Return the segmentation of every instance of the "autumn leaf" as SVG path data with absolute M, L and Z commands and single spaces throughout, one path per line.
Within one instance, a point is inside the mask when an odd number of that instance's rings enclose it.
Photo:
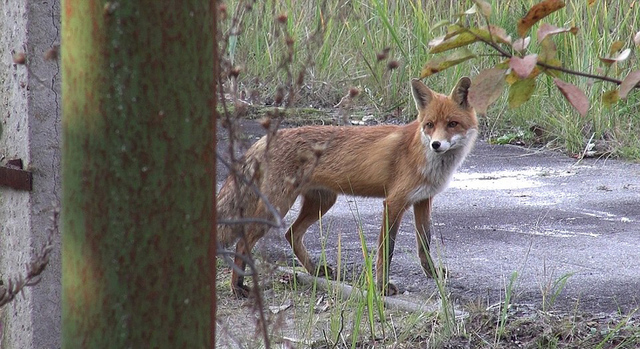
M 508 99 L 509 107 L 513 109 L 518 107 L 524 103 L 529 100 L 535 90 L 536 83 L 534 78 L 530 78 L 526 79 L 520 80 L 510 86 Z
M 520 38 L 515 41 L 514 41 L 512 46 L 515 51 L 519 52 L 523 52 L 528 46 L 530 42 L 530 38 L 529 36 L 525 38 Z
M 485 114 L 489 105 L 490 105 L 498 99 L 504 89 L 505 83 L 505 70 L 503 69 L 491 68 L 493 69 L 484 70 L 473 79 L 468 95 L 469 102 L 479 114 Z
M 587 97 L 584 92 L 574 85 L 565 82 L 555 77 L 554 82 L 560 91 L 571 105 L 584 117 L 587 113 L 589 109 L 589 102 Z
M 463 13 L 466 15 L 471 15 L 476 14 L 478 9 L 476 4 L 473 5 Z
M 521 78 L 525 78 L 529 76 L 535 67 L 537 62 L 537 57 L 536 53 L 531 55 L 528 55 L 523 58 L 520 58 L 514 55 L 510 60 L 509 65 L 512 70 Z
M 475 42 L 479 40 L 476 36 L 469 32 L 461 32 L 452 37 L 448 38 L 446 36 L 435 39 L 428 43 L 431 48 L 429 52 L 433 54 L 442 52 L 465 46 Z
M 605 92 L 602 96 L 602 101 L 605 106 L 608 107 L 618 102 L 620 98 L 619 95 L 619 91 L 616 89 Z
M 520 37 L 524 37 L 528 30 L 536 23 L 543 18 L 556 11 L 566 6 L 562 0 L 545 0 L 535 5 L 529 10 L 525 16 L 518 21 L 517 30 Z
M 612 56 L 619 51 L 624 47 L 624 42 L 619 40 L 617 41 L 615 41 L 611 44 L 609 52 L 609 56 Z
M 560 28 L 543 22 L 540 26 L 537 32 L 537 39 L 539 43 L 543 41 L 547 36 L 563 33 L 569 32 L 575 35 L 578 31 L 577 27 L 564 28 Z
M 619 96 L 621 99 L 625 99 L 630 91 L 640 82 L 640 70 L 636 70 L 629 73 L 625 78 L 620 85 L 619 90 Z
M 500 42 L 505 44 L 510 45 L 512 41 L 510 36 L 507 33 L 505 29 L 498 26 L 493 25 L 489 25 L 488 29 L 486 26 L 481 28 L 475 32 L 484 38 L 489 39 L 495 42 Z
M 480 11 L 483 16 L 487 18 L 489 18 L 492 12 L 491 6 L 488 2 L 481 0 L 473 0 L 475 4 Z
M 608 66 L 614 63 L 626 60 L 629 56 L 631 52 L 632 51 L 628 48 L 624 50 L 617 56 L 612 58 L 603 57 L 599 57 L 600 61 L 604 63 L 604 64 Z
M 448 55 L 439 57 L 428 62 L 425 65 L 421 71 L 420 78 L 423 78 L 434 74 L 451 67 L 470 59 L 476 57 L 474 53 L 467 48 L 463 48 L 452 53 Z
M 598 0 L 588 0 L 587 2 L 589 7 L 593 6 L 596 2 Z

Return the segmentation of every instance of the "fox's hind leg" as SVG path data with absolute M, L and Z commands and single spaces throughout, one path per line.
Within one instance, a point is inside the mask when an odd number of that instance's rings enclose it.
M 302 195 L 302 203 L 299 215 L 295 221 L 287 231 L 285 237 L 290 244 L 297 258 L 310 274 L 321 276 L 327 276 L 332 278 L 336 277 L 334 271 L 326 265 L 318 269 L 316 265 L 312 260 L 303 242 L 303 237 L 309 227 L 318 220 L 323 215 L 335 204 L 337 197 L 336 193 L 326 190 L 310 190 Z
M 255 224 L 250 224 L 245 234 L 238 242 L 236 246 L 236 255 L 234 261 L 235 266 L 232 270 L 231 283 L 232 292 L 239 298 L 245 298 L 249 296 L 250 292 L 250 288 L 244 284 L 244 279 L 247 262 L 252 262 L 251 252 L 257 241 L 264 236 L 268 228 L 266 227 Z

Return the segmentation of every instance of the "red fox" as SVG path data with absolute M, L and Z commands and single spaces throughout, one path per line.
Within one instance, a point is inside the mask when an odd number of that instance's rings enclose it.
M 254 144 L 245 155 L 240 172 L 260 189 L 262 197 L 245 182 L 228 177 L 218 195 L 218 217 L 222 219 L 256 219 L 253 223 L 242 225 L 218 225 L 218 240 L 225 246 L 237 241 L 235 263 L 237 267 L 232 270 L 231 287 L 236 296 L 248 296 L 249 288 L 243 284 L 246 257 L 259 239 L 265 235 L 269 227 L 256 221 L 273 218 L 263 199 L 267 199 L 283 218 L 300 195 L 301 208 L 297 218 L 284 234 L 298 259 L 308 272 L 332 277 L 333 271 L 325 267 L 317 268 L 304 245 L 303 237 L 308 228 L 330 209 L 340 194 L 384 198 L 383 221 L 377 244 L 376 279 L 377 288 L 386 295 L 396 294 L 399 289 L 388 281 L 389 267 L 400 222 L 405 211 L 413 205 L 418 254 L 424 273 L 433 278 L 436 272 L 429 251 L 431 210 L 433 197 L 445 189 L 455 170 L 463 161 L 474 145 L 478 130 L 477 117 L 467 98 L 471 80 L 463 76 L 448 96 L 433 91 L 416 78 L 411 81 L 411 88 L 418 114 L 416 120 L 404 126 L 384 125 L 363 127 L 311 126 L 278 130 L 270 140 L 265 136 Z

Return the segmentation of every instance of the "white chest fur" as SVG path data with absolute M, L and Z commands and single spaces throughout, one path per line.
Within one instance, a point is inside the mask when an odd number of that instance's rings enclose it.
M 432 197 L 446 189 L 455 171 L 463 161 L 471 149 L 475 141 L 477 132 L 474 128 L 467 131 L 466 135 L 459 137 L 450 149 L 443 153 L 437 153 L 428 146 L 430 139 L 422 139 L 425 146 L 426 166 L 419 169 L 419 173 L 423 178 L 422 184 L 410 192 L 408 200 L 412 204 Z

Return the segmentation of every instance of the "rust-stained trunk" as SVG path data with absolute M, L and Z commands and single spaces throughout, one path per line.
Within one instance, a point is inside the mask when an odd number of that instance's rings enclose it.
M 63 348 L 206 348 L 212 346 L 213 279 L 210 240 L 214 231 L 215 154 L 214 121 L 214 1 L 185 0 L 181 1 L 132 0 L 126 1 L 62 0 L 63 128 Z

